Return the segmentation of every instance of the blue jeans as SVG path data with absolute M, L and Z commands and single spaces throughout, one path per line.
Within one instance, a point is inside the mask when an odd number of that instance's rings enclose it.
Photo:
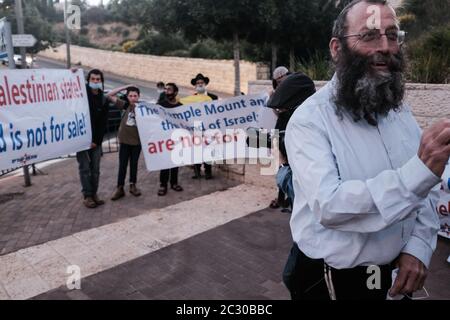
M 79 171 L 80 179 L 82 187 L 82 193 L 86 199 L 86 197 L 92 197 L 96 195 L 98 190 L 100 173 L 101 148 L 102 147 L 96 147 L 96 148 L 79 152 L 77 154 L 77 159 L 79 166 Z

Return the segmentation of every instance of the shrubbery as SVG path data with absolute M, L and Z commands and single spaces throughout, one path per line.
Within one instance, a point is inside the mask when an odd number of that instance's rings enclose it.
M 413 82 L 430 83 L 450 83 L 450 26 L 449 26 L 436 29 L 426 34 L 417 40 L 408 44 L 407 51 L 410 62 L 410 69 L 408 73 L 409 80 Z

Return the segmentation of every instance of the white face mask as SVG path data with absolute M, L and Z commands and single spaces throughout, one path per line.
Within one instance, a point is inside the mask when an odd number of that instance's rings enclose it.
M 200 86 L 196 86 L 196 92 L 200 94 L 204 94 L 206 91 L 206 87 L 202 85 L 198 85 Z
M 160 94 L 164 92 L 166 90 L 162 89 L 157 89 L 157 93 Z
M 102 83 L 98 82 L 100 83 L 89 82 L 89 87 L 93 90 L 101 90 L 102 88 Z

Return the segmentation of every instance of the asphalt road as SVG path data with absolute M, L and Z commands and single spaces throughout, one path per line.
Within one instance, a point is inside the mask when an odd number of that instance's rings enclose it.
M 109 90 L 129 84 L 133 84 L 137 86 L 141 91 L 141 99 L 150 102 L 155 102 L 158 96 L 156 89 L 156 82 L 150 82 L 129 78 L 123 77 L 109 73 L 105 73 L 105 90 Z M 35 68 L 50 69 L 65 69 L 66 67 L 65 63 L 37 56 L 35 63 L 33 67 Z M 193 89 L 191 88 L 180 87 L 179 96 L 185 96 L 193 94 Z M 86 76 L 90 68 L 86 67 L 80 66 L 84 71 Z

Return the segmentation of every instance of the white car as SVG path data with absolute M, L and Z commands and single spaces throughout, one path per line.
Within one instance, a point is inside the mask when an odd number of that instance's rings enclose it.
M 22 66 L 22 62 L 21 55 L 17 54 L 14 55 L 14 60 L 16 67 L 18 67 Z M 35 58 L 30 56 L 26 56 L 26 68 L 30 68 L 31 67 L 35 60 Z M 4 65 L 8 65 L 9 62 L 8 57 L 6 57 L 1 59 L 1 63 Z

